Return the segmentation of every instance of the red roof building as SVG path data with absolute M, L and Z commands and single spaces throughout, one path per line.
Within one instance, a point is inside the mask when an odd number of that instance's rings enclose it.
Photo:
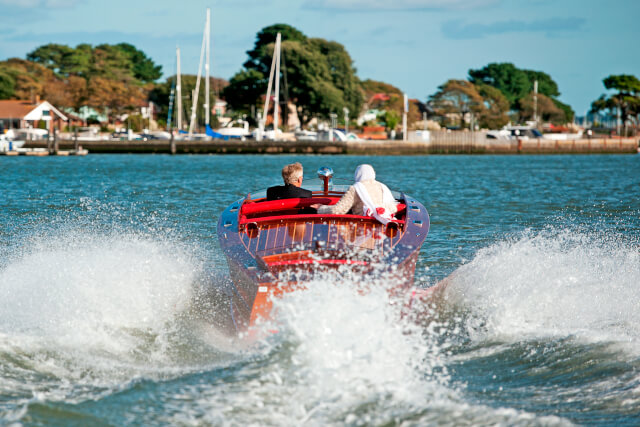
M 31 127 L 36 128 L 40 127 L 41 122 L 45 122 L 47 128 L 50 132 L 55 129 L 61 129 L 63 122 L 67 122 L 68 118 L 61 112 L 48 102 L 37 99 L 33 102 L 24 100 L 0 100 L 0 129 L 22 129 Z

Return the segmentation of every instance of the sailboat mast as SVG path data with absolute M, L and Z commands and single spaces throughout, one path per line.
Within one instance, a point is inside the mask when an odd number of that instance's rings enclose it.
M 171 133 L 172 127 L 173 110 L 175 99 L 175 93 L 176 83 L 175 79 L 172 83 L 171 88 L 169 100 L 168 118 L 167 119 L 166 130 Z
M 208 126 L 210 122 L 210 114 L 211 110 L 210 105 L 210 40 L 211 36 L 210 31 L 210 8 L 207 8 L 206 23 L 206 51 L 205 74 L 206 77 L 205 82 L 205 124 Z
M 261 125 L 262 130 L 264 130 L 264 125 L 266 124 L 266 120 L 268 115 L 269 104 L 271 93 L 273 79 L 276 61 L 275 54 L 276 51 L 274 46 L 274 55 L 272 61 L 269 78 L 267 92 L 263 111 L 263 115 Z
M 277 35 L 275 51 L 276 68 L 275 77 L 275 89 L 274 112 L 274 140 L 277 134 L 279 121 L 279 91 L 280 69 L 280 65 L 281 35 L 279 32 Z
M 182 130 L 182 113 L 183 109 L 182 102 L 181 79 L 181 68 L 180 53 L 180 49 L 178 46 L 176 50 L 177 62 L 176 89 L 177 104 L 176 108 L 177 112 L 177 124 L 178 130 Z
M 534 100 L 534 106 L 533 119 L 535 123 L 536 128 L 537 126 L 537 105 L 538 85 L 538 80 L 535 80 L 534 83 L 534 92 L 533 96 Z
M 197 112 L 197 104 L 199 93 L 200 83 L 202 75 L 202 69 L 206 43 L 207 29 L 207 25 L 205 25 L 205 29 L 203 32 L 203 38 L 201 48 L 200 57 L 196 82 L 196 86 L 194 91 L 189 130 L 189 139 L 191 139 L 195 125 Z

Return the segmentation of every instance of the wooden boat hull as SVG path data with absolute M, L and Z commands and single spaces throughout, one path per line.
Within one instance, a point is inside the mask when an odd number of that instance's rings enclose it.
M 339 197 L 324 198 L 314 195 L 313 199 L 290 199 L 273 202 L 245 199 L 238 200 L 223 211 L 218 224 L 218 237 L 228 262 L 232 285 L 225 291 L 224 306 L 219 308 L 223 318 L 221 322 L 230 334 L 245 333 L 262 318 L 269 318 L 273 299 L 302 287 L 315 280 L 347 275 L 353 277 L 383 278 L 398 289 L 409 289 L 413 284 L 415 268 L 420 249 L 429 231 L 429 216 L 423 205 L 405 194 L 399 202 L 402 207 L 401 219 L 384 226 L 373 218 L 354 215 L 323 215 L 306 213 L 307 206 L 314 203 L 335 203 Z

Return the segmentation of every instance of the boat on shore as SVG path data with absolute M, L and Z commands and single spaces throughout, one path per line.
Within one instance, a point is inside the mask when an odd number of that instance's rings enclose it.
M 26 141 L 44 139 L 48 138 L 48 133 L 46 130 L 29 128 L 23 129 L 9 129 L 4 133 L 0 133 L 0 153 L 10 153 L 14 154 L 16 150 L 23 147 Z
M 296 198 L 270 201 L 266 200 L 266 190 L 258 191 L 232 203 L 220 216 L 217 229 L 218 239 L 227 259 L 232 282 L 217 294 L 222 305 L 216 312 L 214 321 L 223 331 L 238 334 L 246 333 L 262 319 L 269 319 L 274 298 L 304 288 L 305 284 L 326 274 L 354 274 L 371 279 L 381 277 L 392 284 L 393 289 L 409 291 L 413 286 L 415 268 L 420 249 L 427 236 L 430 224 L 428 212 L 421 203 L 405 193 L 392 192 L 399 210 L 386 226 L 372 217 L 351 214 L 339 215 L 316 213 L 310 206 L 316 204 L 335 204 L 349 188 L 349 184 L 333 183 L 331 168 L 319 168 L 319 179 L 306 182 L 304 187 L 312 191 L 312 198 Z

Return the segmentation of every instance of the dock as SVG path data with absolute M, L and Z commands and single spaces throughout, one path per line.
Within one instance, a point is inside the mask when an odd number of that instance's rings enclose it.
M 17 149 L 6 151 L 0 151 L 0 156 L 28 156 L 35 157 L 58 156 L 85 156 L 88 154 L 88 150 L 84 149 L 80 149 L 76 150 L 73 149 L 69 150 L 60 150 L 52 152 L 43 147 L 22 147 Z
M 380 140 L 376 141 L 290 141 L 220 140 L 198 141 L 177 140 L 172 142 L 168 140 L 133 141 L 82 141 L 83 148 L 93 154 L 134 153 L 215 154 L 315 154 L 378 155 L 423 155 L 446 154 L 625 154 L 637 154 L 639 142 L 638 138 L 599 138 L 568 140 L 550 140 L 544 139 L 498 140 L 471 138 L 425 141 Z M 46 149 L 48 141 L 29 141 L 23 146 L 27 149 Z M 72 151 L 75 145 L 74 140 L 59 140 L 59 152 L 66 150 Z

